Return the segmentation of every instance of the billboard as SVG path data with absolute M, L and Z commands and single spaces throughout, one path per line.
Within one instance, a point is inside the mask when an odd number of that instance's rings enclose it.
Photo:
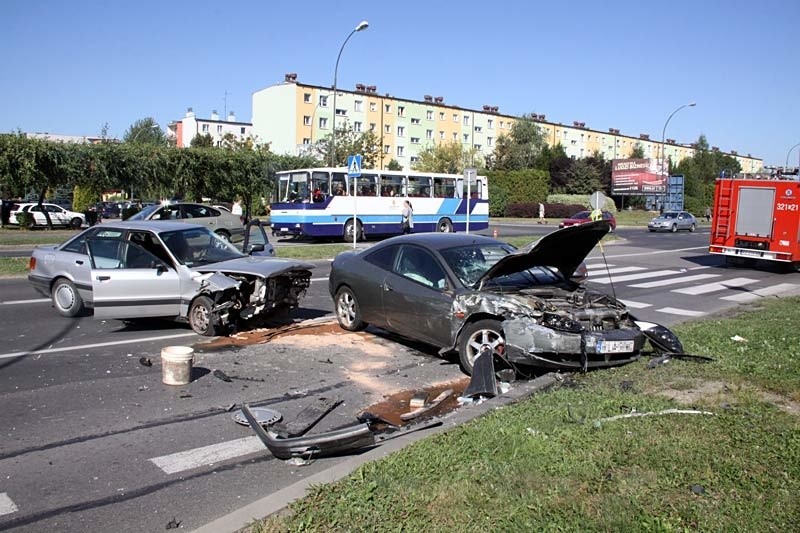
M 661 161 L 657 159 L 614 159 L 612 163 L 612 195 L 644 195 L 658 193 L 665 193 L 667 189 L 667 173 L 661 169 Z

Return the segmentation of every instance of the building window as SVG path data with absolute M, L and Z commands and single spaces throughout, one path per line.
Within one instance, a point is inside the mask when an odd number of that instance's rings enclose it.
M 468 115 L 464 115 L 463 120 L 463 125 L 468 126 L 469 126 L 469 117 Z
M 426 139 L 432 139 L 433 137 L 433 130 L 426 130 Z
M 319 128 L 322 129 L 327 129 L 327 121 L 328 119 L 324 117 L 321 117 L 319 120 Z
M 469 134 L 463 134 L 463 141 L 464 143 L 468 143 L 469 141 Z
M 453 118 L 453 122 L 458 122 L 458 116 L 455 112 L 452 116 Z
M 389 134 L 391 133 L 391 125 L 387 124 L 384 127 L 384 133 Z
M 303 144 L 306 145 L 310 145 L 311 143 L 311 139 L 309 138 L 303 138 Z
M 396 152 L 397 156 L 401 156 L 400 157 L 404 156 L 404 146 L 397 146 Z
M 358 133 L 362 131 L 362 122 L 357 121 L 353 123 L 353 130 Z
M 504 128 L 504 123 L 505 122 L 501 121 L 499 123 L 499 128 L 502 129 Z
M 377 108 L 377 106 L 375 102 L 370 102 L 369 107 L 369 108 L 371 112 L 375 112 Z
M 440 112 L 439 114 L 439 118 L 440 120 L 444 120 L 445 118 L 445 114 L 444 112 Z
M 455 132 L 453 132 L 452 135 L 452 139 L 453 141 L 457 141 L 457 135 L 459 135 Z
M 217 133 L 222 133 L 223 127 L 222 125 L 217 125 Z
M 411 143 L 414 144 L 419 144 L 420 140 L 418 137 L 411 137 L 410 140 Z
M 493 137 L 487 137 L 487 145 L 489 146 L 493 146 L 493 141 L 494 141 Z
M 304 103 L 310 103 L 311 101 L 311 97 L 312 97 L 311 93 L 304 93 L 303 99 L 304 97 Z
M 433 111 L 431 110 L 427 110 L 426 115 L 426 119 L 429 120 L 433 120 Z
M 207 124 L 202 124 L 202 126 L 201 131 L 205 133 L 209 131 L 209 125 Z
M 417 125 L 420 124 L 420 119 L 416 118 L 412 118 L 411 121 L 411 123 L 412 125 L 417 124 Z
M 482 149 L 482 145 L 478 144 L 477 144 L 473 146 L 475 147 L 475 149 L 480 151 Z
M 411 156 L 410 158 L 410 162 L 413 163 L 417 163 L 419 161 L 419 157 L 415 156 Z
M 369 126 L 369 130 L 374 132 L 376 129 L 376 123 L 370 123 Z
M 474 131 L 478 133 L 482 132 L 482 127 L 480 126 L 475 126 Z
M 440 130 L 439 132 L 439 136 L 441 140 L 444 140 L 445 136 L 445 132 Z
M 488 119 L 487 124 L 487 128 L 489 129 L 493 129 L 493 119 Z
M 241 127 L 240 129 L 240 133 L 241 135 L 245 135 L 245 127 Z
M 223 141 L 219 140 L 215 142 L 217 147 L 221 147 L 222 146 L 222 142 Z
M 363 101 L 359 100 L 356 100 L 354 103 L 354 111 L 357 112 L 362 112 L 363 110 Z
M 303 120 L 304 125 L 308 126 L 311 125 L 311 116 L 305 116 L 304 115 Z
M 328 98 L 329 97 L 325 95 L 321 95 L 319 99 L 319 106 L 322 107 L 327 107 Z
M 391 150 L 391 146 L 389 145 L 384 145 L 384 153 L 386 154 L 390 154 Z
M 385 112 L 387 113 L 391 113 L 391 105 L 389 104 L 385 104 Z
M 404 115 L 405 110 L 404 106 L 398 106 L 397 111 L 398 116 L 403 117 Z
M 398 126 L 397 129 L 397 136 L 400 137 L 404 137 L 404 127 L 402 126 Z
M 346 116 L 347 113 L 345 109 L 337 108 L 336 111 L 336 115 L 339 116 Z

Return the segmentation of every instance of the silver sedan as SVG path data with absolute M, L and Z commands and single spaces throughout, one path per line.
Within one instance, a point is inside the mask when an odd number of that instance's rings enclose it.
M 667 211 L 659 216 L 652 219 L 648 224 L 648 229 L 650 232 L 661 231 L 667 231 L 676 232 L 679 230 L 687 230 L 690 232 L 695 232 L 697 225 L 696 219 L 692 214 L 685 211 Z

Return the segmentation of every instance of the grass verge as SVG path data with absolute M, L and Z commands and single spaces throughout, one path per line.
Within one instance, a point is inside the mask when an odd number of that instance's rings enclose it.
M 28 272 L 28 265 L 29 257 L 14 257 L 8 258 L 4 257 L 0 257 L 0 277 L 19 277 L 26 276 Z
M 52 230 L 42 229 L 30 230 L 13 227 L 3 227 L 0 231 L 0 245 L 28 245 L 51 244 L 59 244 L 76 234 L 79 230 L 72 230 L 56 229 Z
M 675 329 L 690 353 L 712 355 L 717 361 L 704 364 L 677 360 L 649 369 L 646 359 L 628 366 L 567 378 L 560 387 L 490 414 L 468 424 L 418 442 L 382 460 L 365 465 L 339 483 L 313 487 L 308 496 L 294 504 L 288 513 L 251 525 L 251 531 L 350 531 L 397 530 L 420 531 L 556 531 L 617 530 L 797 531 L 800 526 L 800 335 L 800 298 L 772 300 L 731 317 L 686 324 Z M 606 421 L 600 419 L 623 413 L 657 411 L 670 408 L 702 409 L 714 415 L 677 414 Z

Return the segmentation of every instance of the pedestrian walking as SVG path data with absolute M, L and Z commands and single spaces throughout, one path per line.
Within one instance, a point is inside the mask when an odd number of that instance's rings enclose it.
M 544 223 L 545 224 L 547 223 L 545 217 L 545 208 L 544 204 L 540 202 L 538 205 L 538 210 L 539 218 L 538 223 L 540 224 Z
M 403 234 L 410 234 L 412 231 L 414 226 L 413 221 L 413 208 L 410 202 L 406 199 L 401 213 L 402 215 L 401 221 Z
M 241 202 L 241 200 L 237 197 L 234 201 L 231 208 L 231 213 L 235 215 L 239 216 L 240 220 L 244 223 L 243 208 Z
M 709 221 L 710 223 L 712 216 L 711 208 L 707 207 L 705 211 L 705 217 L 708 223 Z

